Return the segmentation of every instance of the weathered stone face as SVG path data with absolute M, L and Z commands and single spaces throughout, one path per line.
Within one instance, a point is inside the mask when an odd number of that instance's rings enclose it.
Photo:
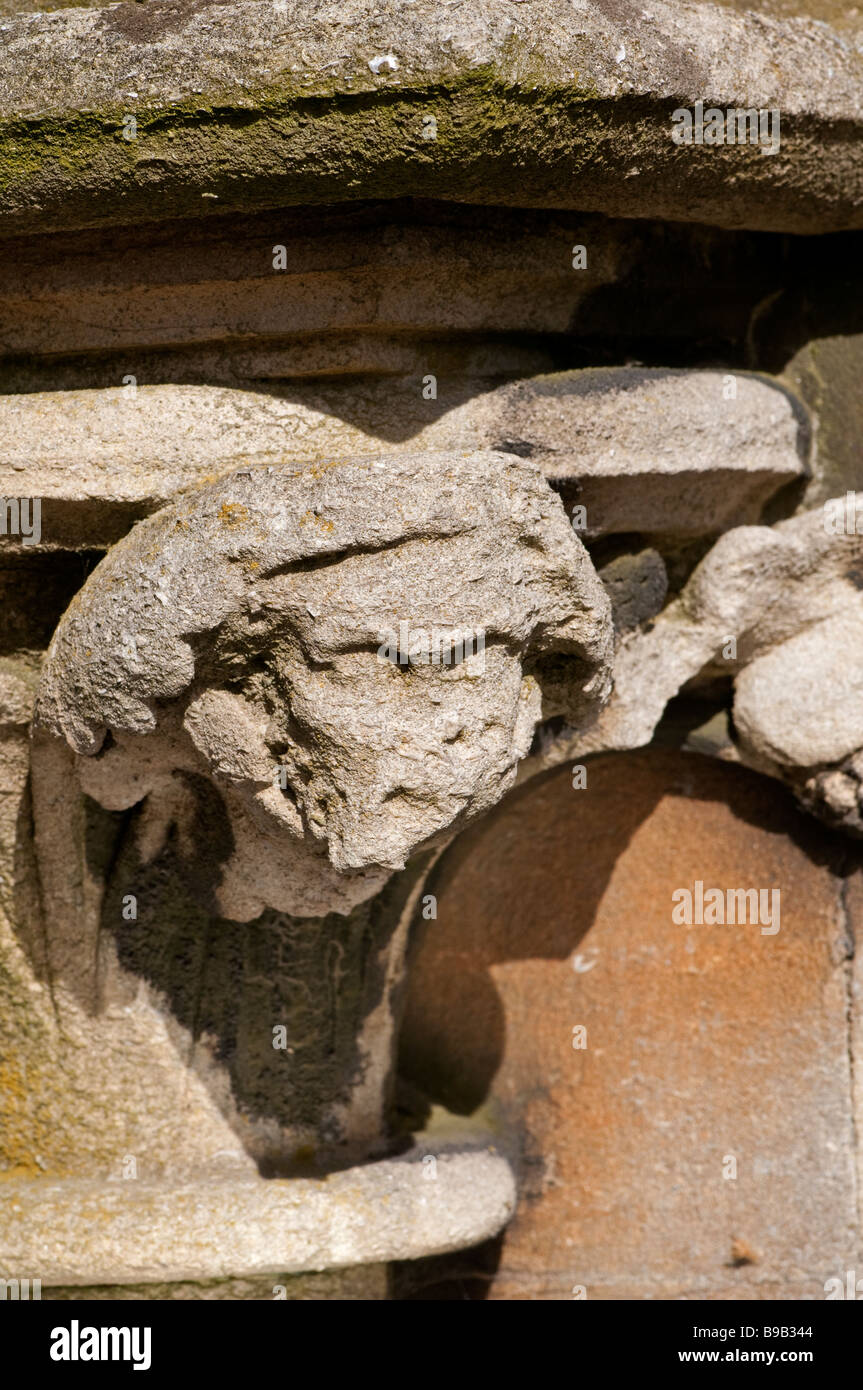
M 82 786 L 102 804 L 117 811 L 168 791 L 174 771 L 208 774 L 223 792 L 231 823 L 234 847 L 219 894 L 223 913 L 248 921 L 267 906 L 304 915 L 346 909 L 370 894 L 415 851 L 492 805 L 511 783 L 544 709 L 577 725 L 589 723 L 609 693 L 610 603 L 562 509 L 533 464 L 491 453 L 380 458 L 312 467 L 251 470 L 214 485 L 142 523 L 96 570 L 56 632 L 37 699 L 36 727 L 64 736 L 82 759 Z M 155 837 L 156 810 L 146 832 Z

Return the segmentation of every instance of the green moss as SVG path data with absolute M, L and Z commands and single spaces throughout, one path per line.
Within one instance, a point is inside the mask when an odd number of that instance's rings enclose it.
M 627 217 L 670 217 L 787 231 L 826 231 L 860 224 L 857 166 L 847 158 L 857 136 L 855 123 L 784 117 L 782 179 L 776 179 L 774 162 L 748 146 L 682 149 L 670 141 L 670 116 L 679 101 L 646 94 L 602 94 L 583 72 L 565 79 L 519 39 L 510 39 L 501 58 L 483 67 L 377 85 L 361 70 L 352 89 L 343 75 L 284 73 L 266 85 L 212 92 L 173 103 L 112 105 L 102 110 L 12 119 L 0 124 L 0 187 L 3 234 L 295 205 L 410 196 L 515 206 L 571 208 Z M 138 123 L 136 140 L 123 139 L 123 118 L 133 114 Z M 436 139 L 424 139 L 423 117 L 436 115 Z M 837 160 L 843 171 L 839 196 L 835 174 Z
M 542 145 L 553 160 L 571 151 L 573 115 L 577 109 L 584 136 L 597 121 L 595 90 L 543 83 L 540 65 L 532 63 L 518 82 L 504 82 L 495 68 L 478 68 L 443 82 L 349 91 L 335 77 L 315 78 L 314 89 L 291 74 L 242 96 L 217 94 L 160 106 L 115 105 L 102 111 L 11 119 L 0 125 L 0 187 L 10 210 L 40 207 L 48 212 L 55 200 L 67 226 L 78 218 L 76 205 L 93 205 L 97 191 L 119 201 L 128 216 L 145 207 L 152 213 L 152 186 L 159 185 L 162 214 L 201 212 L 201 198 L 214 196 L 208 210 L 349 197 L 387 196 L 397 173 L 401 192 L 448 192 L 455 168 L 479 167 L 512 152 L 514 187 L 523 182 L 529 151 Z M 423 116 L 433 113 L 437 121 L 436 140 L 424 139 Z M 136 139 L 123 139 L 124 117 L 136 116 Z M 93 207 L 93 221 L 104 220 L 104 203 Z

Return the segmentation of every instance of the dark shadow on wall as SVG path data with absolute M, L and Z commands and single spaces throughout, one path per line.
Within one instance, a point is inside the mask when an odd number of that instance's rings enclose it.
M 416 1260 L 394 1262 L 390 1268 L 390 1298 L 394 1301 L 485 1301 L 497 1272 L 503 1249 L 503 1233 L 468 1250 Z
M 252 922 L 231 921 L 218 915 L 216 893 L 222 866 L 233 848 L 231 831 L 221 798 L 207 779 L 179 773 L 191 795 L 179 803 L 185 817 L 170 824 L 160 850 L 145 864 L 139 857 L 135 824 L 143 809 L 133 812 L 105 882 L 101 929 L 105 941 L 113 943 L 119 965 L 133 977 L 147 981 L 191 1039 L 227 1069 L 235 1104 L 250 1117 L 320 1131 L 323 1116 L 338 1099 L 346 1100 L 362 1065 L 358 1038 L 363 1021 L 382 996 L 386 974 L 382 953 L 388 929 L 377 920 L 373 902 L 363 904 L 347 916 L 334 913 L 321 920 L 298 919 L 269 909 Z M 118 906 L 132 893 L 136 901 L 136 919 L 124 920 Z M 274 1047 L 275 1027 L 286 1029 L 285 1047 Z

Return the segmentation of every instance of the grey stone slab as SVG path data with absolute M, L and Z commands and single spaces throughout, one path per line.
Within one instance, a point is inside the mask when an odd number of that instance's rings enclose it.
M 0 1186 L 0 1278 L 41 1278 L 45 1285 L 140 1284 L 255 1276 L 272 1272 L 299 1273 L 414 1258 L 466 1247 L 495 1235 L 511 1216 L 515 1206 L 515 1182 L 509 1162 L 487 1137 L 461 1149 L 435 1140 L 404 1155 L 314 1179 L 196 1179 L 181 1183 L 53 1181 L 5 1182 Z M 435 1168 L 422 1161 L 427 1155 L 435 1159 Z
M 280 204 L 410 195 L 527 206 L 554 206 L 800 232 L 836 230 L 863 224 L 863 157 L 859 137 L 863 60 L 853 44 L 821 22 L 805 18 L 782 21 L 707 5 L 651 0 L 648 8 L 563 0 L 475 0 L 453 9 L 426 1 L 381 7 L 376 0 L 241 2 L 225 6 L 120 5 L 11 17 L 3 25 L 4 57 L 0 81 L 0 184 L 5 192 L 1 225 L 8 233 Z M 770 156 L 745 144 L 687 147 L 672 142 L 671 113 L 700 101 L 723 109 L 779 109 L 782 122 L 781 150 Z
M 404 450 L 493 449 L 527 457 L 574 503 L 585 508 L 583 535 L 636 531 L 698 536 L 759 519 L 765 503 L 780 488 L 807 475 L 809 421 L 795 398 L 771 379 L 742 373 L 618 369 L 578 371 L 530 378 L 489 389 L 487 380 L 463 381 L 453 403 L 423 399 L 423 380 L 297 385 L 281 393 L 202 386 L 138 386 L 0 397 L 0 497 L 40 497 L 43 509 L 38 544 L 50 548 L 105 545 L 120 538 L 132 522 L 183 488 L 232 470 Z M 10 533 L 1 543 L 13 547 L 31 544 Z

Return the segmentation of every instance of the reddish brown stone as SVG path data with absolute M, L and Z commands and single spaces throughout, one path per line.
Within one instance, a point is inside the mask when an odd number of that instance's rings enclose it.
M 586 790 L 575 790 L 567 767 L 524 786 L 445 855 L 429 888 L 438 898 L 437 921 L 427 922 L 413 967 L 402 1045 L 402 1074 L 432 1099 L 466 1114 L 492 1097 L 500 1103 L 521 1144 L 522 1193 L 518 1213 L 506 1235 L 489 1297 L 509 1299 L 571 1298 L 580 1284 L 590 1298 L 824 1298 L 824 1281 L 853 1267 L 857 1245 L 847 1012 L 850 986 L 838 867 L 841 847 L 799 813 L 778 785 L 735 767 L 691 755 L 657 750 L 590 760 Z M 781 889 L 780 931 L 763 935 L 759 925 L 685 926 L 672 922 L 672 892 L 701 879 L 706 887 Z M 587 1049 L 573 1050 L 572 1030 L 587 1028 Z

